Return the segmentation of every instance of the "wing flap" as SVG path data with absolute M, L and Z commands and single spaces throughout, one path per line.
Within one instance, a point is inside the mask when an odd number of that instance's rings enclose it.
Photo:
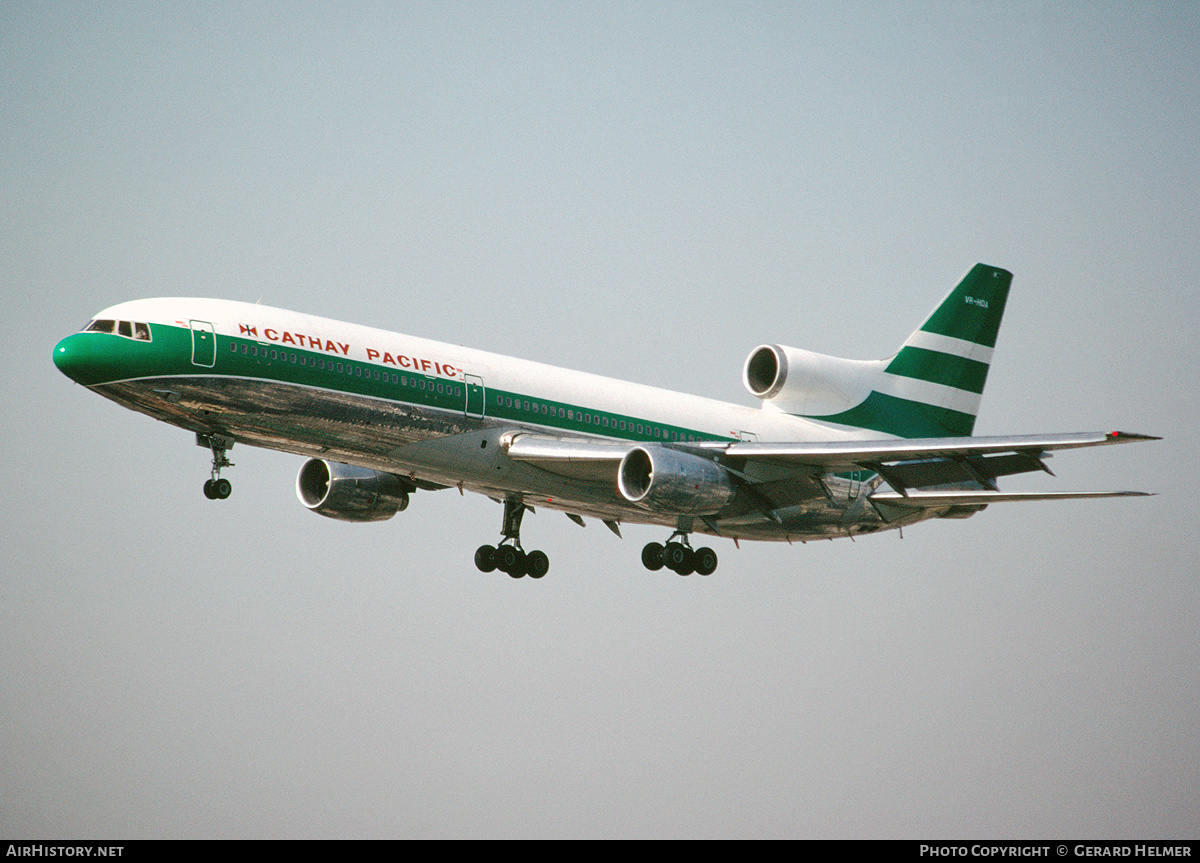
M 960 483 L 975 482 L 991 486 L 996 478 L 1027 472 L 1042 471 L 1050 473 L 1042 459 L 1050 456 L 1046 454 L 1033 455 L 1019 452 L 982 456 L 927 459 L 890 464 L 884 469 L 881 464 L 879 472 L 894 486 L 909 488 L 932 486 L 946 486 Z

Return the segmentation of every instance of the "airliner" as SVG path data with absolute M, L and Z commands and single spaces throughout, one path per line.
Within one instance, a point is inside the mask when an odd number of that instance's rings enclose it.
M 544 551 L 524 551 L 520 535 L 523 513 L 539 506 L 563 512 L 575 522 L 598 519 L 619 536 L 622 523 L 660 525 L 670 536 L 642 548 L 641 560 L 646 569 L 710 575 L 718 566 L 712 547 L 692 548 L 691 535 L 792 542 L 861 536 L 930 519 L 970 517 L 993 503 L 1138 495 L 1142 492 L 1001 492 L 999 477 L 1044 470 L 1053 451 L 1159 439 L 1148 435 L 1118 432 L 995 437 L 971 436 L 1013 275 L 1002 268 L 974 266 L 891 358 L 874 361 L 848 360 L 773 343 L 753 349 L 742 367 L 743 384 L 762 404 L 751 408 L 257 304 L 215 299 L 163 298 L 130 301 L 107 308 L 55 346 L 52 359 L 65 375 L 108 399 L 188 431 L 212 454 L 211 475 L 202 488 L 210 500 L 229 498 L 228 452 L 238 443 L 308 456 L 297 474 L 296 493 L 303 506 L 323 516 L 354 522 L 384 521 L 406 508 L 413 493 L 451 488 L 481 493 L 503 504 L 502 541 L 475 551 L 477 569 L 541 579 L 551 565 Z

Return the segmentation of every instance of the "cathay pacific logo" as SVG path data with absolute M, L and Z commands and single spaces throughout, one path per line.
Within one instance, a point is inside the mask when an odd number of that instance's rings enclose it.
M 348 357 L 350 348 L 349 344 L 335 342 L 327 339 L 315 338 L 298 333 L 294 334 L 286 330 L 282 331 L 267 327 L 263 330 L 263 335 L 267 341 L 276 342 L 316 350 L 320 350 L 331 353 L 340 353 Z M 256 326 L 240 323 L 239 335 L 247 335 L 259 339 L 258 330 Z
M 239 335 L 251 336 L 256 339 L 336 354 L 350 357 L 352 345 L 335 341 L 268 327 L 263 329 L 261 339 L 257 326 L 240 323 Z M 382 351 L 372 346 L 359 349 L 365 353 L 367 361 L 380 364 L 391 365 L 411 370 L 459 379 L 464 373 L 459 367 L 422 357 Z

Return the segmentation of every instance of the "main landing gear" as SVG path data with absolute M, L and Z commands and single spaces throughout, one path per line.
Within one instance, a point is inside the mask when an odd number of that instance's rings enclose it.
M 524 552 L 520 543 L 520 524 L 527 508 L 519 498 L 507 498 L 504 503 L 504 516 L 502 533 L 504 538 L 498 546 L 483 545 L 475 552 L 475 564 L 481 572 L 491 572 L 498 569 L 513 578 L 520 578 L 527 575 L 535 579 L 541 579 L 549 570 L 549 558 L 543 551 Z
M 224 500 L 230 496 L 232 489 L 231 481 L 220 477 L 221 468 L 235 466 L 227 458 L 226 451 L 234 446 L 234 440 L 220 435 L 212 435 L 197 433 L 196 438 L 197 445 L 211 449 L 213 456 L 211 479 L 205 481 L 203 488 L 205 496 L 211 500 Z
M 718 563 L 717 555 L 711 548 L 705 547 L 696 550 L 692 549 L 684 532 L 676 531 L 665 545 L 655 542 L 648 543 L 642 550 L 642 563 L 648 570 L 656 571 L 665 567 L 682 576 L 690 575 L 694 572 L 706 576 L 715 571 Z

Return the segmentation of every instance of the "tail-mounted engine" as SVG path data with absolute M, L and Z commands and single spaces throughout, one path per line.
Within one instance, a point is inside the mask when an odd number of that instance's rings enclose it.
M 750 392 L 771 406 L 788 413 L 810 416 L 836 415 L 862 402 L 871 391 L 872 380 L 887 365 L 887 361 L 860 361 L 844 359 L 782 345 L 763 345 L 751 352 L 743 367 L 743 383 Z
M 706 458 L 652 444 L 631 449 L 621 461 L 618 473 L 618 490 L 626 500 L 658 513 L 698 515 L 716 513 L 734 498 L 737 490 L 728 472 L 721 466 Z
M 364 468 L 314 458 L 307 461 L 300 469 L 296 483 L 297 496 L 305 507 L 326 517 L 355 522 L 383 521 L 390 518 L 408 506 L 411 487 L 395 475 Z

